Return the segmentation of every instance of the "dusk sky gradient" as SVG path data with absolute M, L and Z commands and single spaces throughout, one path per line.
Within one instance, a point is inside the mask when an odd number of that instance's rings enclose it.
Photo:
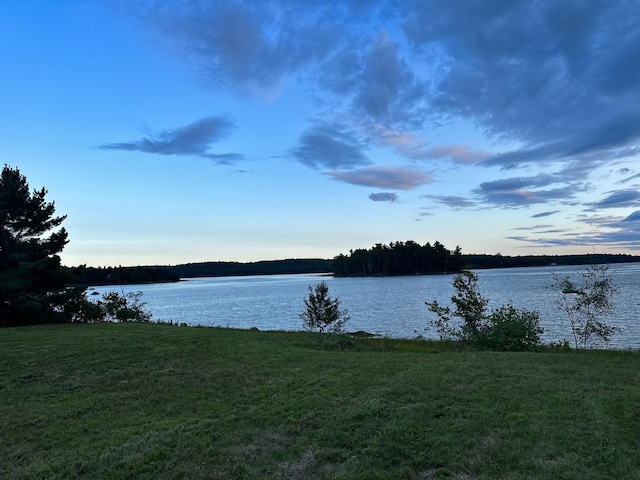
M 438 240 L 451 250 L 458 244 L 464 253 L 541 254 L 640 253 L 640 3 L 636 0 L 524 0 L 360 0 L 342 1 L 314 0 L 226 1 L 27 0 L 0 3 L 0 162 L 20 169 L 33 188 L 47 187 L 72 241 L 61 254 L 65 266 L 165 265 L 203 261 L 250 261 L 291 258 L 328 258 L 379 243 L 413 240 L 421 244 Z

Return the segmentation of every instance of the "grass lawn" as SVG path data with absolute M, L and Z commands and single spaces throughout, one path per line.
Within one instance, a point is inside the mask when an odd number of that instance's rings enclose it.
M 360 339 L 305 333 L 244 331 L 214 328 L 190 328 L 148 324 L 47 325 L 0 330 L 0 478 L 223 479 L 369 479 L 476 479 L 525 478 L 548 479 L 640 479 L 640 353 L 605 351 L 518 353 L 454 351 L 445 343 L 380 339 Z

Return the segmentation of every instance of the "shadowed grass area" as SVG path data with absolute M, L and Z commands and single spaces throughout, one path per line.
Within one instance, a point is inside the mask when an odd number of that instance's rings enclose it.
M 213 328 L 186 328 L 149 324 L 96 324 L 43 326 L 0 330 L 0 478 L 247 478 L 407 478 L 411 479 L 550 478 L 640 478 L 640 353 L 604 351 L 517 353 L 455 351 L 450 343 L 361 338 L 306 333 L 245 331 Z

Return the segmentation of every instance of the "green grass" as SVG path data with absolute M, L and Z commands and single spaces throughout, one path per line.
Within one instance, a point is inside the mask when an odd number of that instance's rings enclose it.
M 455 351 L 445 343 L 382 339 L 359 339 L 303 333 L 246 331 L 212 328 L 188 328 L 146 324 L 98 324 L 30 327 L 0 330 L 0 478 L 261 479 L 321 478 L 336 479 L 444 479 L 535 479 L 640 478 L 640 353 L 604 351 L 517 353 Z

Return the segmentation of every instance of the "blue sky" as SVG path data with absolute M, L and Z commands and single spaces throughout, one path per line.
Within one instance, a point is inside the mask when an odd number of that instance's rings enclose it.
M 47 187 L 72 240 L 61 256 L 66 265 L 149 265 L 221 260 L 245 261 L 332 256 L 401 239 L 461 246 L 463 252 L 518 255 L 604 252 L 639 254 L 640 245 L 640 5 L 637 1 L 371 0 L 208 1 L 28 0 L 0 3 L 0 155 L 2 162 L 21 169 L 33 188 Z

